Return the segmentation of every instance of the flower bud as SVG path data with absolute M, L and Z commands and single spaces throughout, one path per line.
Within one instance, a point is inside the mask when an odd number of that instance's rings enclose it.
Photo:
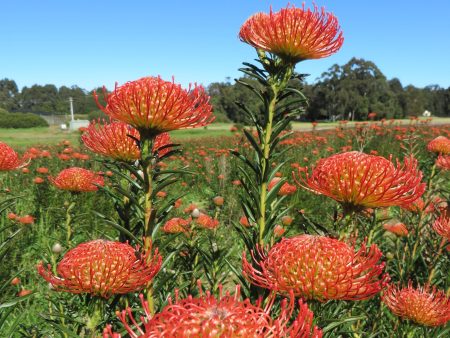
M 61 253 L 62 249 L 62 247 L 60 243 L 55 243 L 52 247 L 52 252 L 57 254 Z
M 192 211 L 191 216 L 194 218 L 198 218 L 200 215 L 201 214 L 198 208 L 196 208 Z
M 224 198 L 221 196 L 217 196 L 213 198 L 213 203 L 217 206 L 222 206 L 224 203 Z

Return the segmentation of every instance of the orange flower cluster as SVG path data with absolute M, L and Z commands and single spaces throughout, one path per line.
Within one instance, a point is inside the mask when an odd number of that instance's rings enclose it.
M 404 223 L 399 222 L 397 223 L 392 223 L 394 224 L 388 223 L 384 224 L 383 227 L 386 231 L 390 232 L 400 237 L 404 237 L 408 235 L 408 230 Z
M 58 189 L 71 191 L 74 192 L 84 192 L 97 191 L 99 186 L 103 186 L 104 182 L 103 177 L 89 170 L 83 168 L 75 167 L 62 170 L 55 178 L 50 177 L 49 179 Z
M 162 261 L 157 249 L 152 253 L 150 248 L 146 251 L 141 253 L 138 247 L 134 248 L 126 243 L 101 240 L 96 240 L 83 243 L 66 253 L 57 267 L 57 276 L 53 275 L 49 264 L 46 270 L 41 262 L 38 266 L 38 273 L 58 291 L 63 291 L 77 294 L 86 293 L 107 298 L 114 294 L 123 294 L 136 291 L 145 286 L 159 271 Z
M 117 314 L 130 337 L 165 337 L 170 338 L 181 337 L 253 337 L 257 338 L 284 337 L 322 338 L 322 331 L 312 324 L 313 314 L 301 300 L 298 303 L 298 313 L 291 325 L 289 321 L 295 308 L 295 299 L 291 296 L 289 301 L 285 299 L 281 303 L 281 309 L 276 319 L 272 319 L 270 313 L 273 306 L 273 299 L 263 308 L 261 300 L 254 306 L 249 299 L 240 300 L 240 287 L 236 285 L 236 290 L 233 296 L 228 293 L 222 295 L 221 285 L 218 299 L 208 292 L 204 294 L 199 286 L 200 295 L 195 298 L 191 296 L 180 300 L 176 291 L 175 302 L 169 297 L 169 304 L 152 317 L 148 304 L 144 299 L 143 295 L 140 296 L 145 315 L 141 317 L 142 323 L 139 327 L 130 307 Z M 111 325 L 107 325 L 103 334 L 103 338 L 121 338 L 120 334 L 113 332 Z
M 87 148 L 96 153 L 119 161 L 132 162 L 140 158 L 140 151 L 138 145 L 140 138 L 140 134 L 136 129 L 125 123 L 114 121 L 116 122 L 104 123 L 104 124 L 93 122 L 83 132 L 82 139 Z M 163 133 L 156 136 L 153 148 L 154 153 L 164 146 L 158 153 L 159 157 L 164 155 L 171 149 L 167 147 L 171 142 L 170 137 L 168 133 Z
M 187 219 L 187 220 L 180 218 L 176 217 L 171 219 L 166 222 L 162 228 L 162 231 L 166 233 L 177 233 L 188 232 L 191 219 Z
M 379 263 L 382 253 L 375 244 L 368 249 L 363 245 L 356 253 L 354 248 L 341 241 L 323 236 L 301 235 L 289 239 L 283 238 L 281 242 L 274 245 L 267 253 L 259 247 L 256 252 L 252 252 L 253 263 L 248 261 L 244 252 L 243 257 L 243 273 L 253 284 L 285 294 L 293 291 L 296 296 L 305 299 L 314 299 L 319 301 L 336 300 L 361 300 L 369 298 L 380 292 L 387 281 L 388 275 L 381 276 L 385 263 Z
M 443 291 L 437 291 L 434 287 L 431 289 L 428 284 L 424 287 L 413 288 L 410 281 L 408 287 L 400 288 L 394 285 L 389 285 L 387 289 L 382 296 L 382 300 L 394 314 L 405 319 L 411 320 L 421 325 L 434 327 L 444 325 L 450 320 L 450 300 Z
M 139 132 L 135 129 L 123 122 L 114 122 L 102 124 L 100 123 L 92 122 L 84 132 L 81 138 L 86 147 L 98 154 L 112 158 L 119 161 L 130 162 L 134 161 L 140 158 L 140 152 L 136 140 L 139 140 Z
M 26 164 L 19 158 L 19 155 L 10 147 L 6 144 L 2 142 L 0 142 L 0 171 L 8 171 L 17 169 L 22 167 Z
M 447 212 L 443 212 L 440 216 L 440 217 L 436 219 L 433 225 L 433 229 L 442 237 L 446 239 L 450 242 L 450 216 Z
M 109 94 L 104 93 L 106 104 L 104 108 L 98 101 L 98 96 L 94 92 L 94 96 L 100 109 L 112 118 L 129 124 L 137 129 L 146 136 L 154 136 L 163 132 L 185 128 L 194 128 L 204 126 L 212 122 L 215 118 L 211 115 L 212 107 L 209 103 L 209 98 L 202 86 L 195 85 L 186 90 L 179 85 L 172 82 L 165 81 L 158 77 L 147 77 L 134 81 L 128 82 L 121 86 L 115 88 L 113 92 Z
M 450 170 L 450 155 L 439 155 L 436 161 L 436 166 L 442 170 L 444 170 L 445 171 Z
M 413 158 L 406 158 L 402 167 L 398 161 L 396 166 L 389 160 L 380 156 L 370 155 L 354 151 L 334 155 L 330 157 L 319 160 L 313 169 L 312 174 L 305 179 L 301 176 L 305 188 L 319 194 L 325 195 L 339 202 L 346 211 L 356 211 L 367 208 L 371 208 L 395 206 L 408 206 L 422 196 L 426 187 L 425 183 L 421 183 L 422 173 L 417 167 L 417 161 Z
M 324 7 L 319 11 L 316 5 L 313 11 L 291 6 L 273 14 L 272 9 L 269 14 L 263 13 L 258 13 L 250 17 L 242 26 L 238 35 L 242 41 L 258 49 L 275 54 L 287 62 L 295 64 L 300 61 L 310 59 L 317 59 L 327 57 L 338 51 L 341 47 L 344 39 L 336 17 L 331 13 L 326 13 Z
M 438 136 L 427 144 L 427 147 L 428 151 L 443 155 L 450 155 L 450 139 L 444 136 Z

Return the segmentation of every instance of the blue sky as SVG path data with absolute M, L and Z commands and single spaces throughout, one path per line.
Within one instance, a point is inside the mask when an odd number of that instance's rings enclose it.
M 256 55 L 253 48 L 239 41 L 237 34 L 242 23 L 255 12 L 268 11 L 271 4 L 275 10 L 287 5 L 288 1 L 243 0 L 203 1 L 174 0 L 170 1 L 146 0 L 129 1 L 45 0 L 2 0 L 0 18 L 0 77 L 14 79 L 20 88 L 34 84 L 77 85 L 88 90 L 105 84 L 110 89 L 116 81 L 120 83 L 150 75 L 161 75 L 165 80 L 175 76 L 175 81 L 186 85 L 190 82 L 206 84 L 240 76 L 238 70 L 243 61 L 252 61 Z M 345 36 L 344 45 L 338 53 L 326 59 L 305 61 L 297 65 L 297 71 L 311 74 L 307 81 L 312 82 L 335 63 L 344 64 L 353 56 L 372 60 L 388 78 L 398 77 L 404 85 L 411 84 L 421 87 L 434 83 L 444 87 L 450 86 L 450 0 L 444 0 L 380 0 L 376 1 L 350 0 L 316 0 L 317 5 L 324 6 L 338 17 Z M 294 5 L 301 6 L 301 2 L 291 1 Z

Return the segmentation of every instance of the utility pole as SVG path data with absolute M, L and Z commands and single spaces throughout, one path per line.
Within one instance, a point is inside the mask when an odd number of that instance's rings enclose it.
M 69 97 L 70 109 L 71 117 L 71 121 L 74 121 L 74 113 L 73 102 L 73 98 L 71 97 Z

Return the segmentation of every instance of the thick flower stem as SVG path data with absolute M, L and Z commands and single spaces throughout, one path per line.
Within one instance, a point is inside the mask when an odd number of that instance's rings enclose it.
M 153 211 L 152 207 L 153 203 L 152 199 L 153 189 L 153 166 L 152 162 L 153 158 L 152 153 L 154 138 L 143 138 L 142 136 L 141 159 L 142 171 L 144 182 L 144 212 L 145 210 L 144 219 L 144 237 L 151 237 L 153 232 L 152 225 L 152 218 Z
M 70 247 L 71 243 L 72 230 L 71 227 L 72 217 L 71 212 L 72 210 L 75 206 L 75 202 L 72 201 L 68 206 L 66 210 L 66 234 L 67 232 L 66 238 L 67 246 Z
M 269 104 L 268 111 L 268 118 L 266 122 L 263 144 L 263 157 L 261 160 L 261 179 L 262 177 L 260 188 L 260 213 L 258 221 L 259 231 L 259 244 L 264 246 L 264 235 L 266 219 L 266 202 L 267 194 L 268 178 L 267 171 L 270 170 L 270 144 L 272 132 L 272 126 L 275 109 L 277 98 L 278 91 L 276 87 L 272 86 L 273 96 Z
M 144 182 L 144 250 L 150 250 L 150 239 L 152 238 L 154 214 L 152 197 L 153 193 L 153 149 L 154 137 L 145 137 L 145 134 L 141 134 L 141 140 L 142 144 L 141 151 L 141 163 Z M 154 311 L 153 288 L 150 281 L 146 287 L 146 296 L 150 311 L 153 315 Z

